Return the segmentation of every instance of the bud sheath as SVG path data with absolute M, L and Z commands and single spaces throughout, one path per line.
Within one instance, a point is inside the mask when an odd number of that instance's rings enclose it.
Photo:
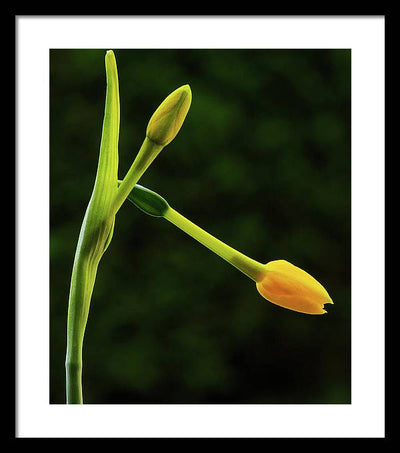
M 156 217 L 164 217 L 164 216 L 169 208 L 167 201 L 162 197 L 156 193 L 140 185 L 136 184 L 135 186 L 128 196 L 128 200 L 132 202 L 134 205 L 147 214 Z

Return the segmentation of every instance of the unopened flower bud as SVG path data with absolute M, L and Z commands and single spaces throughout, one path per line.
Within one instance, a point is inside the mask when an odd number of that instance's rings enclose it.
M 308 273 L 296 266 L 284 260 L 276 260 L 270 262 L 265 265 L 265 273 L 262 279 L 257 282 L 257 289 L 262 296 L 269 301 L 279 306 L 299 312 L 309 314 L 325 314 L 324 304 L 333 303 L 328 293 L 322 285 Z
M 192 97 L 191 90 L 189 85 L 184 85 L 174 91 L 164 100 L 151 117 L 147 127 L 146 135 L 150 140 L 159 145 L 164 146 L 168 145 L 175 137 L 179 131 L 184 121 L 190 107 Z

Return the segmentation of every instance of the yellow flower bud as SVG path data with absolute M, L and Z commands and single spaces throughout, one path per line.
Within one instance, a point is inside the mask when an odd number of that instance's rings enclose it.
M 189 85 L 184 85 L 174 91 L 164 100 L 151 117 L 147 127 L 146 135 L 150 140 L 159 145 L 164 146 L 168 145 L 175 137 L 179 131 L 184 121 L 190 107 L 192 97 L 191 90 Z
M 325 314 L 324 304 L 329 303 L 333 303 L 329 295 L 323 286 L 309 274 L 301 269 L 284 260 L 269 261 L 265 266 L 265 273 L 261 279 L 256 284 L 259 292 L 264 298 L 277 305 L 299 312 L 309 314 Z

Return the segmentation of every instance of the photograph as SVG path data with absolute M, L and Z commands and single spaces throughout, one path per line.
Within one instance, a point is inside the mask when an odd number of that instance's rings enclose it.
M 82 48 L 48 48 L 49 81 L 49 404 L 120 405 L 352 405 L 352 51 L 350 47 L 316 48 Z

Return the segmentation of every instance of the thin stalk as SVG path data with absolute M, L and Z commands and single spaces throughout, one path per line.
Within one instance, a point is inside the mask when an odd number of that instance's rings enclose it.
M 149 166 L 164 147 L 154 142 L 150 139 L 146 137 L 134 161 L 126 175 L 122 181 L 117 191 L 113 205 L 113 209 L 115 213 L 118 211 L 135 185 Z
M 216 238 L 199 227 L 172 208 L 170 206 L 164 214 L 164 218 L 176 226 L 222 258 L 253 280 L 257 282 L 265 272 L 264 265 L 250 258 Z

